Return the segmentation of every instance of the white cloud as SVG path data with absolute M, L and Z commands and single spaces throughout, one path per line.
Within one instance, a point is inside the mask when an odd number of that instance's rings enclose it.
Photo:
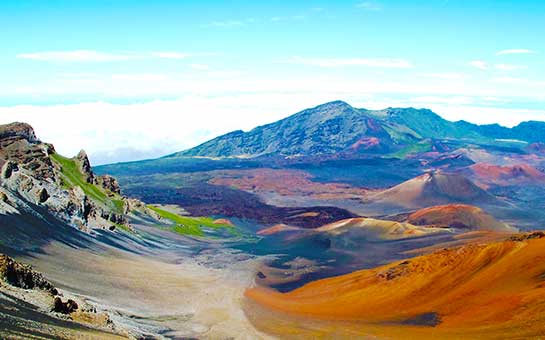
M 536 52 L 532 50 L 526 49 L 505 49 L 507 50 L 502 50 L 497 52 L 496 55 L 501 55 L 520 54 L 535 54 Z
M 487 70 L 488 68 L 488 64 L 484 61 L 478 60 L 474 60 L 469 63 L 470 66 L 483 70 Z
M 464 96 L 423 96 L 421 97 L 416 97 L 409 100 L 411 102 L 428 105 L 435 104 L 463 105 L 474 104 L 474 99 L 470 97 Z
M 543 90 L 545 87 L 545 81 L 543 80 L 536 80 L 524 78 L 510 77 L 500 77 L 493 80 L 496 81 L 494 82 L 503 84 L 516 85 L 520 87 L 525 86 L 523 87 L 539 89 Z
M 539 110 L 516 108 L 507 108 L 486 106 L 470 105 L 433 104 L 429 104 L 427 107 L 440 114 L 446 119 L 454 121 L 463 120 L 478 124 L 488 124 L 499 123 L 505 126 L 511 127 L 516 125 L 523 121 L 534 120 L 545 121 L 545 110 Z M 501 120 L 497 119 L 502 116 Z
M 194 63 L 189 65 L 190 68 L 196 70 L 207 70 L 209 69 L 209 65 L 205 64 L 198 64 Z
M 244 26 L 248 24 L 254 23 L 257 21 L 253 18 L 247 18 L 245 19 L 228 20 L 218 21 L 214 21 L 202 26 L 202 27 L 207 28 L 231 28 Z
M 505 125 L 514 125 L 523 120 L 545 120 L 545 111 L 524 109 L 483 106 L 476 105 L 483 98 L 441 95 L 414 97 L 402 100 L 377 97 L 365 93 L 366 88 L 350 93 L 314 92 L 310 93 L 256 93 L 197 96 L 189 95 L 176 100 L 160 100 L 131 104 L 115 104 L 103 102 L 94 102 L 65 105 L 25 105 L 0 108 L 0 124 L 16 121 L 25 121 L 34 126 L 39 137 L 44 141 L 53 143 L 58 151 L 67 156 L 75 155 L 81 148 L 87 149 L 93 164 L 156 157 L 195 146 L 218 135 L 237 129 L 248 130 L 256 126 L 272 122 L 304 109 L 332 100 L 341 99 L 356 107 L 376 109 L 392 106 L 406 107 L 412 106 L 429 108 L 451 120 L 465 119 L 477 123 L 488 123 L 499 122 Z
M 510 71 L 524 69 L 528 68 L 524 65 L 503 64 L 496 64 L 495 67 L 496 69 L 506 71 Z
M 113 53 L 90 50 L 74 50 L 70 51 L 50 51 L 27 53 L 17 54 L 16 57 L 22 59 L 50 62 L 73 63 L 83 63 L 112 62 L 142 59 L 184 59 L 190 57 L 217 55 L 214 53 L 205 52 L 199 53 L 186 53 L 167 51 L 156 51 L 148 53 L 127 52 L 123 53 Z
M 113 74 L 111 77 L 112 80 L 127 81 L 141 81 L 145 82 L 154 81 L 164 81 L 166 80 L 168 76 L 164 74 L 144 73 L 129 73 L 127 74 Z
M 150 54 L 154 57 L 166 59 L 184 59 L 188 57 L 193 56 L 192 54 L 176 52 L 154 52 Z
M 75 50 L 73 51 L 52 51 L 29 53 L 18 54 L 16 58 L 25 59 L 43 61 L 66 62 L 101 62 L 124 61 L 137 57 L 129 54 L 119 54 L 107 53 L 90 50 Z
M 358 8 L 369 11 L 378 11 L 382 10 L 382 7 L 378 4 L 374 2 L 370 1 L 366 1 L 356 4 L 356 6 Z
M 457 80 L 462 79 L 466 77 L 466 75 L 459 73 L 451 73 L 445 72 L 447 73 L 424 73 L 417 75 L 424 78 L 428 78 L 446 80 Z
M 250 129 L 255 126 L 275 121 L 302 109 L 336 99 L 336 97 L 322 96 L 313 97 L 288 94 L 253 94 L 249 95 L 204 96 L 186 96 L 177 100 L 163 101 L 155 101 L 133 104 L 115 104 L 103 102 L 95 102 L 64 105 L 51 105 L 47 106 L 27 105 L 8 107 L 0 107 L 0 124 L 16 121 L 28 122 L 34 127 L 40 139 L 54 144 L 58 152 L 67 156 L 74 156 L 82 147 L 87 151 L 93 164 L 155 157 L 189 148 L 218 135 L 238 129 Z
M 314 66 L 328 68 L 351 66 L 359 66 L 375 68 L 411 68 L 412 64 L 407 60 L 396 58 L 309 58 L 299 57 L 292 57 L 284 61 L 280 61 L 279 63 L 292 64 L 296 64 Z

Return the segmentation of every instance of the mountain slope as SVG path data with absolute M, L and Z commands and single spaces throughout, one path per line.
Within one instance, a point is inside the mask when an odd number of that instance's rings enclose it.
M 545 331 L 543 324 L 545 290 L 543 288 L 543 274 L 545 266 L 541 260 L 545 251 L 543 233 L 514 236 L 509 240 L 485 245 L 468 245 L 456 248 L 441 250 L 431 254 L 397 262 L 376 268 L 316 281 L 287 293 L 279 293 L 258 287 L 247 290 L 246 295 L 262 305 L 285 312 L 323 319 L 358 320 L 358 329 L 364 329 L 366 324 L 403 326 L 404 338 L 508 338 L 510 334 L 525 337 L 538 336 Z
M 236 156 L 257 156 L 267 154 L 279 154 L 288 155 L 333 153 L 342 151 L 353 146 L 357 149 L 361 144 L 368 148 L 388 147 L 392 142 L 390 136 L 377 120 L 361 111 L 341 101 L 336 101 L 305 110 L 287 118 L 274 123 L 258 127 L 248 132 L 236 131 L 214 139 L 190 150 L 175 154 L 175 156 L 209 156 L 213 157 Z
M 365 153 L 385 154 L 420 145 L 417 149 L 421 151 L 431 148 L 429 140 L 457 140 L 480 143 L 493 143 L 497 140 L 506 139 L 515 139 L 528 142 L 545 140 L 545 122 L 525 122 L 511 129 L 497 125 L 486 125 L 480 126 L 463 121 L 451 122 L 426 109 L 404 108 L 389 108 L 382 110 L 357 109 L 342 101 L 335 101 L 302 111 L 279 121 L 255 128 L 249 132 L 235 131 L 218 137 L 191 149 L 174 154 L 167 157 L 253 157 L 265 155 L 282 155 L 286 156 L 330 154 L 342 152 L 350 154 Z

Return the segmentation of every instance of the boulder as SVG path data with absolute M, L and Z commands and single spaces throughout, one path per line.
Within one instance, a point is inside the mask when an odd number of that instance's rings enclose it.
M 60 297 L 55 297 L 54 301 L 54 305 L 52 309 L 53 312 L 55 312 L 63 314 L 70 314 L 76 311 L 79 307 L 77 303 L 73 300 L 69 299 L 65 302 L 64 303 Z
M 6 179 L 10 178 L 13 173 L 14 172 L 18 170 L 18 166 L 15 162 L 9 161 L 7 161 L 2 168 L 1 174 L 2 178 Z
M 48 200 L 50 196 L 45 188 L 41 188 L 38 192 L 37 196 L 39 203 L 43 203 L 47 201 Z
M 4 192 L 0 191 L 0 201 L 6 203 L 8 203 L 9 200 L 7 195 Z

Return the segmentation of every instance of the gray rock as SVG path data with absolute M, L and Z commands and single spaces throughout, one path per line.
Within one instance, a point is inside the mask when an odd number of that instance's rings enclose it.
M 85 180 L 89 183 L 93 183 L 94 181 L 94 176 L 90 162 L 86 153 L 83 149 L 77 154 L 76 159 L 80 170 L 85 177 Z
M 38 197 L 39 203 L 45 203 L 49 198 L 50 197 L 46 189 L 45 188 L 41 188 L 38 192 Z
M 7 161 L 2 168 L 1 174 L 2 178 L 6 179 L 10 178 L 13 172 L 18 170 L 18 166 L 16 163 L 11 161 Z

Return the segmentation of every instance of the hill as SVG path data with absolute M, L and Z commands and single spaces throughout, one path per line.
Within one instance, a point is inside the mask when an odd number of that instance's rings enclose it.
M 410 208 L 419 208 L 452 203 L 468 203 L 477 204 L 500 203 L 496 198 L 485 191 L 466 178 L 458 174 L 447 173 L 439 171 L 424 174 L 395 186 L 391 188 L 370 196 L 367 200 L 372 203 L 377 204 L 382 204 Z
M 251 288 L 245 293 L 248 297 L 267 307 L 285 312 L 321 319 L 352 320 L 354 324 L 344 324 L 346 334 L 350 334 L 350 329 L 361 332 L 371 325 L 375 326 L 373 334 L 380 334 L 376 327 L 382 325 L 384 334 L 393 334 L 397 328 L 405 338 L 489 338 L 508 337 L 515 334 L 519 337 L 530 337 L 542 334 L 545 330 L 543 325 L 544 305 L 543 274 L 545 266 L 540 259 L 544 256 L 545 246 L 544 234 L 538 232 L 513 237 L 505 241 L 483 245 L 470 245 L 442 250 L 426 255 L 348 274 L 316 281 L 287 293 L 279 293 L 263 288 Z
M 474 206 L 462 204 L 449 204 L 451 205 L 435 206 L 421 209 L 409 215 L 407 221 L 409 223 L 420 226 L 425 225 L 446 228 L 453 228 L 461 230 L 479 230 L 502 231 L 510 232 L 515 229 L 498 221 L 480 208 Z

